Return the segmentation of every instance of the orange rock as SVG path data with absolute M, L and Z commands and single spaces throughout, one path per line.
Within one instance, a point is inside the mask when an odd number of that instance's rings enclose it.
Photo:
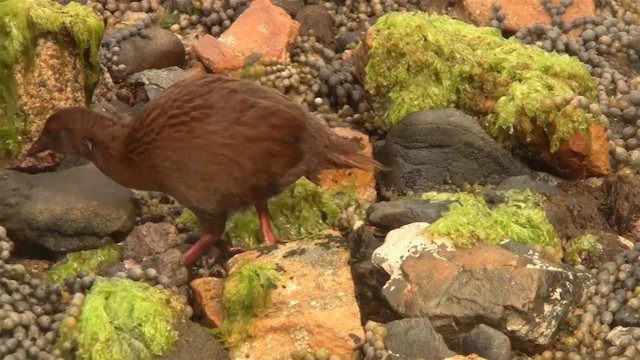
M 551 20 L 548 14 L 539 0 L 500 0 L 501 9 L 505 14 L 504 29 L 511 31 L 517 31 L 523 28 L 535 24 L 536 22 L 549 25 Z M 463 0 L 463 4 L 468 18 L 475 23 L 479 25 L 489 25 L 493 12 L 492 5 L 496 0 Z M 566 8 L 566 13 L 561 17 L 564 21 L 568 22 L 581 17 L 595 15 L 595 5 L 593 0 L 574 0 L 572 5 Z M 558 4 L 561 0 L 551 0 L 554 5 Z
M 253 0 L 249 6 L 218 39 L 210 35 L 206 35 L 199 40 L 195 48 L 198 58 L 210 69 L 215 73 L 225 73 L 242 68 L 248 57 L 258 56 L 263 60 L 285 63 L 290 62 L 287 47 L 297 37 L 300 24 L 292 19 L 283 9 L 272 4 L 270 0 Z
M 289 242 L 266 254 L 261 254 L 256 251 L 245 252 L 232 258 L 229 263 L 232 272 L 243 261 L 274 263 L 283 271 L 280 273 L 281 283 L 271 292 L 267 308 L 253 319 L 248 339 L 231 352 L 232 359 L 254 360 L 261 359 L 289 359 L 293 350 L 312 351 L 324 348 L 331 354 L 339 356 L 343 359 L 351 359 L 352 353 L 358 349 L 354 336 L 364 341 L 364 334 L 349 264 L 349 250 L 338 243 L 325 240 Z
M 374 174 L 373 170 L 367 171 L 353 168 L 355 169 L 330 169 L 322 171 L 319 175 L 320 185 L 324 188 L 333 189 L 345 188 L 351 186 L 355 186 L 356 194 L 361 201 L 366 202 L 375 202 L 377 197 Z M 373 153 L 371 144 L 367 135 L 349 128 L 338 127 L 331 129 L 340 136 L 353 138 L 354 137 L 358 138 L 364 147 L 363 153 L 371 157 Z
M 211 277 L 194 279 L 190 284 L 193 291 L 195 308 L 201 310 L 203 314 L 201 325 L 208 327 L 218 326 L 223 322 L 224 313 L 222 303 L 222 289 L 223 279 Z
M 560 166 L 566 166 L 573 171 L 573 173 L 579 177 L 597 177 L 609 175 L 611 172 L 606 134 L 604 129 L 601 125 L 593 124 L 590 126 L 588 138 L 585 134 L 580 132 L 573 135 L 568 139 L 562 142 L 557 153 L 557 157 L 563 165 Z

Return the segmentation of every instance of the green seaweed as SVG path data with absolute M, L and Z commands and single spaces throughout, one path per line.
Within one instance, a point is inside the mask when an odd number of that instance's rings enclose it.
M 158 289 L 147 284 L 126 279 L 110 279 L 98 278 L 88 293 L 83 304 L 75 327 L 62 326 L 57 346 L 68 339 L 77 338 L 76 358 L 89 360 L 132 359 L 151 359 L 153 355 L 161 355 L 169 351 L 178 335 L 173 325 L 180 319 L 184 306 L 174 294 L 166 290 Z
M 512 190 L 502 192 L 508 200 L 491 208 L 481 196 L 465 193 L 460 193 L 455 196 L 455 201 L 441 217 L 426 228 L 425 234 L 433 236 L 445 236 L 450 238 L 456 245 L 469 246 L 479 243 L 497 244 L 507 239 L 529 245 L 551 246 L 556 249 L 560 249 L 560 243 L 553 227 L 546 217 L 544 206 L 544 200 L 542 196 L 527 189 L 523 192 Z M 423 199 L 445 199 L 436 193 L 427 193 L 423 195 Z
M 101 248 L 83 251 L 68 253 L 63 260 L 55 264 L 48 273 L 49 278 L 52 282 L 57 283 L 61 282 L 68 276 L 74 276 L 79 270 L 84 270 L 94 274 L 105 266 L 121 259 L 121 247 L 117 244 L 105 246 Z
M 280 194 L 270 199 L 268 203 L 272 228 L 275 234 L 280 241 L 304 240 L 318 237 L 326 230 L 338 227 L 351 225 L 365 216 L 364 209 L 358 200 L 353 187 L 331 190 L 323 189 L 305 178 L 301 178 Z M 258 247 L 262 242 L 259 219 L 255 207 L 237 212 L 230 217 L 227 222 L 225 237 L 228 241 L 247 247 Z M 191 230 L 198 229 L 198 221 L 195 215 L 188 209 L 184 209 L 175 222 Z
M 4 157 L 7 153 L 16 153 L 18 148 L 16 144 L 20 144 L 21 129 L 25 127 L 25 119 L 19 115 L 19 110 L 15 69 L 16 65 L 22 61 L 25 65 L 25 70 L 29 70 L 33 66 L 34 54 L 34 41 L 38 36 L 49 33 L 56 35 L 60 38 L 62 33 L 69 33 L 74 40 L 81 56 L 86 56 L 94 72 L 98 69 L 97 55 L 104 30 L 104 25 L 91 8 L 74 2 L 63 6 L 53 0 L 0 0 L 0 115 L 3 121 L 0 125 L 0 156 Z
M 581 264 L 584 259 L 590 256 L 597 256 L 601 254 L 603 250 L 602 245 L 598 241 L 598 237 L 595 235 L 588 232 L 569 241 L 565 249 L 564 258 L 575 265 Z
M 267 305 L 270 294 L 280 280 L 280 275 L 275 265 L 268 263 L 252 263 L 246 262 L 241 265 L 226 278 L 223 284 L 223 291 L 222 300 L 224 311 L 224 320 L 218 328 L 213 329 L 213 333 L 222 338 L 229 347 L 234 347 L 247 337 L 252 319 Z
M 274 233 L 280 241 L 303 240 L 318 237 L 326 230 L 339 226 L 343 219 L 343 209 L 354 208 L 357 216 L 363 217 L 364 212 L 352 190 L 335 191 L 323 189 L 305 178 L 301 178 L 278 195 L 269 200 L 268 204 L 270 212 L 272 226 Z M 262 241 L 257 213 L 254 208 L 235 213 L 228 221 L 226 234 L 233 242 L 247 246 L 254 247 Z
M 593 123 L 601 123 L 604 118 L 582 111 L 559 111 L 553 108 L 544 108 L 542 100 L 570 94 L 580 95 L 595 101 L 596 83 L 585 67 L 577 58 L 547 52 L 534 46 L 521 44 L 514 38 L 504 39 L 496 28 L 478 27 L 445 16 L 420 12 L 387 13 L 378 19 L 372 29 L 375 35 L 369 51 L 365 74 L 365 85 L 373 98 L 373 108 L 377 113 L 376 126 L 388 130 L 410 112 L 427 109 L 436 109 L 454 106 L 472 114 L 488 115 L 483 125 L 494 137 L 507 141 L 516 126 L 525 133 L 539 123 L 545 131 L 552 131 L 550 151 L 555 152 L 561 140 L 578 131 L 584 131 Z

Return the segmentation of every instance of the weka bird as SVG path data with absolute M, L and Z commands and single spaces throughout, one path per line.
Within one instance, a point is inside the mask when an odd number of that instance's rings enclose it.
M 204 74 L 192 76 L 171 86 L 160 95 L 147 103 L 133 120 L 125 122 L 82 107 L 64 108 L 48 118 L 40 135 L 26 154 L 31 157 L 48 149 L 61 154 L 77 154 L 93 162 L 104 174 L 123 186 L 140 190 L 164 192 L 174 197 L 179 203 L 193 211 L 199 221 L 202 236 L 183 256 L 184 264 L 191 264 L 224 233 L 227 218 L 232 212 L 254 205 L 259 216 L 263 240 L 271 245 L 277 242 L 270 225 L 267 200 L 304 175 L 313 182 L 321 169 L 354 167 L 362 169 L 382 168 L 381 164 L 360 152 L 360 144 L 338 136 L 286 96 L 275 90 L 247 80 L 238 80 L 222 75 Z

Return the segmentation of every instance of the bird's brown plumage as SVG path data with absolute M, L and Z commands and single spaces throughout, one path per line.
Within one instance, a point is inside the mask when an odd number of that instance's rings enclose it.
M 221 75 L 204 74 L 194 76 L 173 85 L 144 106 L 141 112 L 129 123 L 118 122 L 103 115 L 83 108 L 63 109 L 49 118 L 39 140 L 34 145 L 34 154 L 45 148 L 64 153 L 76 153 L 89 159 L 108 176 L 124 186 L 139 189 L 165 192 L 193 211 L 199 219 L 203 232 L 218 237 L 223 233 L 227 215 L 236 210 L 263 202 L 303 176 L 313 179 L 321 169 L 354 167 L 369 169 L 373 167 L 383 168 L 378 162 L 362 154 L 358 143 L 340 137 L 315 119 L 301 107 L 276 90 L 243 80 L 238 80 Z

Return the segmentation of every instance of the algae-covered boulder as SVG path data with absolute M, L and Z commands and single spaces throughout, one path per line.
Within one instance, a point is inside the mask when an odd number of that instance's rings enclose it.
M 170 350 L 177 336 L 175 324 L 184 318 L 184 305 L 176 295 L 167 290 L 158 289 L 147 284 L 126 279 L 112 279 L 98 278 L 86 296 L 76 321 L 65 321 L 61 328 L 57 346 L 64 347 L 65 342 L 75 338 L 77 343 L 73 351 L 77 359 L 94 360 L 129 359 L 134 360 L 151 359 L 153 355 L 162 355 Z
M 46 117 L 59 108 L 69 106 L 84 106 L 91 95 L 91 90 L 97 80 L 98 69 L 97 56 L 104 29 L 103 23 L 90 7 L 74 2 L 64 6 L 53 0 L 0 0 L 0 121 L 0 158 L 6 159 L 19 155 L 39 131 Z
M 524 191 L 512 190 L 497 192 L 504 197 L 504 201 L 496 205 L 490 206 L 482 196 L 469 193 L 442 193 L 432 192 L 423 194 L 421 198 L 429 200 L 455 200 L 441 217 L 426 228 L 425 234 L 434 237 L 446 237 L 451 239 L 454 244 L 467 247 L 479 243 L 496 245 L 506 240 L 510 240 L 545 250 L 546 255 L 556 262 L 560 261 L 561 244 L 555 230 L 546 216 L 544 199 L 542 195 L 533 192 L 528 189 Z
M 270 199 L 268 203 L 272 227 L 275 235 L 281 241 L 303 240 L 316 238 L 327 230 L 343 227 L 353 226 L 358 220 L 364 219 L 364 211 L 353 190 L 336 189 L 330 190 L 321 188 L 303 177 L 286 189 L 280 194 Z M 232 215 L 227 222 L 226 237 L 235 244 L 250 247 L 254 247 L 262 242 L 258 217 L 254 207 Z M 185 210 L 175 222 L 189 228 L 195 229 L 198 221 L 191 211 Z
M 521 44 L 514 38 L 504 39 L 497 28 L 477 27 L 448 17 L 417 12 L 403 13 L 390 13 L 379 18 L 358 51 L 358 58 L 361 65 L 360 74 L 371 97 L 377 116 L 376 125 L 384 129 L 389 129 L 407 114 L 419 110 L 444 108 L 452 106 L 481 117 L 481 122 L 486 131 L 509 148 L 556 171 L 560 175 L 567 177 L 600 176 L 610 173 L 606 139 L 602 123 L 605 118 L 595 109 L 589 110 L 589 103 L 596 100 L 596 83 L 585 67 L 577 58 L 548 52 L 533 46 Z

